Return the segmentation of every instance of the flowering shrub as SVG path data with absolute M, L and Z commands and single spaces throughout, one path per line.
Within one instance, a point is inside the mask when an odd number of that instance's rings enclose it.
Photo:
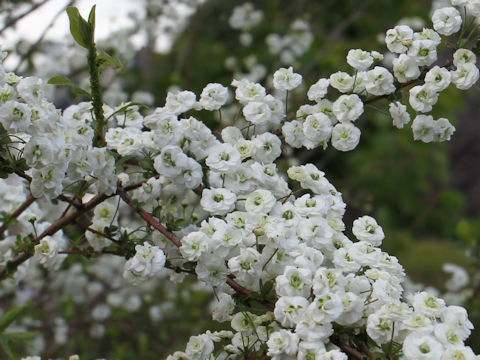
M 289 97 L 302 85 L 302 77 L 291 65 L 274 71 L 271 89 L 247 77 L 233 79 L 230 88 L 218 83 L 208 83 L 199 95 L 187 90 L 169 91 L 164 106 L 143 112 L 145 105 L 134 101 L 111 107 L 104 101 L 98 78 L 102 67 L 115 66 L 117 59 L 97 51 L 94 39 L 95 8 L 85 21 L 74 7 L 68 9 L 72 34 L 78 45 L 86 49 L 91 89 L 76 88 L 91 99 L 60 110 L 48 100 L 49 84 L 39 77 L 21 77 L 0 67 L 0 119 L 3 204 L 0 277 L 7 293 L 23 282 L 39 288 L 43 273 L 67 272 L 55 286 L 67 290 L 70 283 L 95 294 L 96 288 L 87 286 L 81 263 L 63 267 L 73 257 L 94 258 L 105 266 L 97 277 L 128 293 L 121 296 L 136 299 L 130 292 L 146 292 L 162 277 L 182 284 L 185 273 L 194 276 L 216 295 L 211 307 L 213 320 L 230 325 L 230 329 L 192 336 L 183 350 L 170 355 L 168 359 L 426 359 L 477 359 L 470 347 L 463 345 L 473 327 L 464 308 L 452 305 L 424 290 L 404 295 L 405 273 L 397 258 L 380 249 L 386 235 L 375 219 L 365 214 L 354 221 L 349 239 L 343 219 L 346 207 L 341 194 L 316 165 L 309 163 L 285 167 L 281 160 L 293 148 L 334 148 L 340 151 L 353 151 L 359 143 L 362 129 L 357 124 L 367 105 L 386 98 L 394 127 L 402 128 L 411 122 L 413 138 L 427 143 L 449 141 L 456 128 L 446 119 L 429 116 L 441 93 L 450 86 L 467 91 L 480 79 L 474 49 L 477 39 L 468 25 L 480 16 L 477 1 L 452 1 L 452 5 L 435 10 L 432 17 L 433 27 L 417 32 L 402 24 L 386 31 L 385 41 L 393 67 L 382 66 L 385 54 L 354 48 L 345 55 L 352 73 L 339 71 L 317 81 L 307 91 L 308 102 L 291 111 Z M 287 63 L 304 52 L 311 41 L 304 26 L 296 22 L 291 28 L 303 41 L 300 47 L 290 37 L 269 37 L 270 52 L 283 53 L 282 62 Z M 248 30 L 262 21 L 262 14 L 250 4 L 235 8 L 229 22 L 233 28 L 242 30 L 241 42 L 249 43 Z M 449 60 L 440 63 L 436 49 L 452 39 L 456 45 Z M 212 131 L 201 119 L 205 112 L 214 112 L 222 122 L 220 131 Z M 110 306 L 100 304 L 91 311 L 98 321 L 109 317 Z M 77 86 L 59 75 L 49 80 L 50 84 Z M 108 302 L 134 309 L 140 304 L 125 304 L 114 296 Z M 67 229 L 76 223 L 84 232 L 80 238 Z M 408 87 L 408 107 L 401 94 Z M 95 263 L 86 265 L 94 273 Z M 100 326 L 91 333 L 102 333 Z M 233 107 L 237 115 L 229 116 Z

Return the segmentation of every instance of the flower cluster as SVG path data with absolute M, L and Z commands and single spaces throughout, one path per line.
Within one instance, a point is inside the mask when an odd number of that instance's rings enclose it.
M 461 91 L 470 88 L 480 78 L 474 53 L 462 47 L 455 51 L 451 65 L 435 66 L 441 35 L 450 36 L 461 29 L 463 20 L 456 7 L 439 8 L 432 16 L 433 28 L 417 32 L 403 24 L 387 31 L 385 43 L 394 55 L 392 71 L 377 64 L 384 56 L 376 51 L 350 50 L 346 60 L 355 73 L 337 72 L 312 84 L 306 96 L 313 103 L 300 106 L 292 119 L 288 110 L 288 95 L 299 88 L 303 78 L 290 67 L 277 70 L 272 77 L 272 94 L 262 84 L 244 78 L 232 80 L 243 128 L 231 126 L 238 119 L 227 119 L 219 133 L 213 132 L 200 119 L 203 110 L 221 114 L 231 97 L 228 88 L 218 83 L 207 84 L 198 98 L 194 92 L 179 89 L 168 93 L 165 105 L 144 116 L 135 104 L 122 104 L 117 107 L 103 106 L 105 121 L 104 147 L 94 146 L 94 130 L 100 126 L 90 103 L 73 104 L 62 112 L 47 100 L 47 86 L 37 77 L 21 78 L 0 68 L 0 122 L 8 139 L 19 139 L 19 147 L 11 147 L 12 160 L 23 159 L 28 169 L 14 171 L 29 182 L 28 190 L 19 184 L 16 174 L 0 184 L 0 189 L 7 194 L 0 210 L 11 213 L 21 204 L 36 204 L 17 217 L 21 230 L 5 223 L 5 239 L 0 250 L 3 277 L 12 264 L 19 270 L 14 281 L 37 279 L 36 264 L 56 270 L 69 253 L 91 256 L 106 253 L 120 256 L 98 278 L 116 279 L 111 288 L 119 289 L 125 282 L 140 286 L 167 274 L 174 282 L 184 279 L 179 273 L 192 273 L 217 295 L 211 311 L 215 321 L 229 322 L 233 331 L 211 332 L 191 337 L 184 352 L 177 352 L 168 359 L 232 359 L 249 355 L 284 359 L 347 359 L 353 350 L 341 340 L 348 337 L 360 351 L 386 352 L 384 344 L 401 344 L 402 359 L 476 359 L 464 342 L 473 328 L 463 307 L 447 306 L 443 300 L 423 290 L 404 297 L 404 271 L 397 259 L 380 249 L 385 233 L 375 219 L 365 215 L 354 221 L 349 238 L 343 219 L 346 206 L 339 191 L 327 179 L 324 173 L 313 164 L 286 167 L 276 164 L 286 146 L 310 148 L 332 146 L 341 151 L 352 151 L 360 141 L 358 121 L 369 103 L 387 97 L 394 126 L 401 128 L 411 121 L 407 106 L 392 96 L 407 85 L 416 84 L 409 91 L 409 105 L 418 113 L 412 123 L 414 138 L 425 142 L 449 140 L 455 128 L 444 117 L 436 120 L 428 113 L 451 82 Z M 261 13 L 249 4 L 236 8 L 229 21 L 233 27 L 247 31 L 261 20 Z M 121 302 L 132 294 L 122 293 L 93 308 L 92 317 L 99 321 L 109 318 L 111 305 L 135 307 L 142 305 L 136 296 L 130 305 Z M 59 229 L 75 222 L 85 231 L 86 242 L 72 241 Z M 80 289 L 87 288 L 76 267 L 70 267 L 61 282 L 77 279 Z M 269 309 L 261 315 L 239 310 L 240 303 L 249 306 L 254 301 Z M 474 1 L 457 2 L 476 16 Z M 87 211 L 94 211 L 87 224 L 81 218 Z M 92 298 L 99 292 L 94 285 L 86 296 Z M 329 98 L 330 87 L 342 95 Z M 92 332 L 101 335 L 106 329 L 97 326 Z M 148 226 L 132 215 L 133 209 Z M 119 280 L 112 275 L 116 272 L 122 274 Z M 215 355 L 215 344 L 222 346 Z

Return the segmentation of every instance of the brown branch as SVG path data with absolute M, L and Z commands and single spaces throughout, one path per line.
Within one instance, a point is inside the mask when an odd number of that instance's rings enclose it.
M 77 221 L 75 221 L 76 224 L 80 226 L 83 230 L 91 232 L 95 234 L 103 237 L 110 240 L 115 243 L 120 244 L 120 241 L 100 231 L 94 229 Z
M 374 359 L 374 354 L 369 351 L 368 350 L 363 353 L 344 343 L 339 339 L 338 335 L 335 334 L 330 337 L 330 341 L 334 344 L 336 345 L 345 353 L 351 358 L 358 360 L 362 360 L 366 358 L 370 359 Z
M 168 230 L 158 221 L 149 213 L 141 208 L 136 207 L 134 203 L 132 198 L 126 193 L 124 189 L 120 188 L 116 191 L 122 199 L 133 209 L 150 225 L 156 229 L 171 241 L 175 246 L 180 247 L 182 246 L 181 240 Z M 231 275 L 227 277 L 226 283 L 234 290 L 239 294 L 245 297 L 249 296 L 252 292 L 236 282 Z M 259 301 L 263 303 L 273 310 L 274 308 L 274 304 L 270 302 L 266 301 Z
M 126 193 L 124 189 L 120 188 L 117 191 L 118 195 L 133 209 L 149 224 L 161 233 L 171 241 L 175 246 L 179 247 L 183 246 L 181 242 L 175 235 L 170 232 L 158 221 L 149 213 L 141 208 L 136 207 L 132 198 Z
M 35 200 L 35 198 L 31 194 L 11 215 L 7 218 L 0 228 L 0 237 L 2 236 L 4 232 L 8 227 L 11 220 L 15 219 L 25 211 Z
M 83 208 L 77 210 L 57 220 L 48 227 L 36 240 L 37 244 L 43 237 L 50 236 L 63 228 L 67 225 L 72 223 L 80 216 L 84 213 L 92 209 L 96 206 L 110 197 L 103 193 L 95 196 L 91 200 L 84 204 Z M 11 260 L 7 262 L 7 266 L 0 269 L 0 280 L 7 278 L 9 268 L 16 268 L 31 257 L 33 254 L 29 252 L 24 252 L 17 255 Z

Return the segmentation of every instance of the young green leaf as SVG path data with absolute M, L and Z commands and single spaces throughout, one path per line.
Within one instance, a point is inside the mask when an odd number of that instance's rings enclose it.
M 89 24 L 92 31 L 92 41 L 94 37 L 95 23 L 95 15 L 96 5 L 94 5 L 91 10 L 89 14 L 88 20 L 88 24 Z
M 82 18 L 77 8 L 75 7 L 68 7 L 66 11 L 68 15 L 70 23 L 70 31 L 76 42 L 81 46 L 87 49 L 93 44 L 93 29 L 89 23 Z
M 72 87 L 75 93 L 79 95 L 84 95 L 90 98 L 91 94 L 87 91 L 77 86 L 73 81 L 68 78 L 64 76 L 53 76 L 48 82 L 49 84 L 56 85 L 63 85 Z
M 97 56 L 97 62 L 99 67 L 99 71 L 100 71 L 107 67 L 120 68 L 123 66 L 122 62 L 118 59 L 110 55 L 103 51 Z

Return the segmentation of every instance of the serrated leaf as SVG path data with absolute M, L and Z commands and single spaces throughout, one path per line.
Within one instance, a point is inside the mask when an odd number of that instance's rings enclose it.
M 17 318 L 19 318 L 26 309 L 26 307 L 22 306 L 18 307 L 14 307 L 8 310 L 0 320 L 0 333 L 3 333 L 7 327 L 13 323 Z
M 77 8 L 75 7 L 68 7 L 66 11 L 68 15 L 70 23 L 70 31 L 76 42 L 81 46 L 87 49 L 92 45 L 93 41 L 93 30 L 90 24 L 82 18 Z

